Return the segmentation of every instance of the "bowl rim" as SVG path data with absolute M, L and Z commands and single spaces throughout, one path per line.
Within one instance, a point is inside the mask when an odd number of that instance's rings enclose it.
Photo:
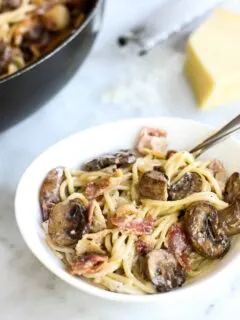
M 94 17 L 95 16 L 97 12 L 99 7 L 102 5 L 105 0 L 95 0 L 97 1 L 94 7 L 82 24 L 71 34 L 61 43 L 41 57 L 35 61 L 24 67 L 15 72 L 0 79 L 0 85 L 18 77 L 32 69 L 36 67 L 45 61 L 49 59 L 69 44 L 72 40 L 76 38 Z
M 189 123 L 202 126 L 209 130 L 215 129 L 214 127 L 205 123 L 185 118 L 175 117 L 140 117 L 136 118 L 133 118 L 122 120 L 106 122 L 106 123 L 98 125 L 94 125 L 83 130 L 77 132 L 60 140 L 49 147 L 42 152 L 34 159 L 23 173 L 18 183 L 16 190 L 14 204 L 16 221 L 20 232 L 26 244 L 35 257 L 49 270 L 65 282 L 81 291 L 94 296 L 104 299 L 121 302 L 148 302 L 160 302 L 168 301 L 170 295 L 172 299 L 178 299 L 188 294 L 193 295 L 194 290 L 200 292 L 205 292 L 206 286 L 207 284 L 211 284 L 215 279 L 220 279 L 222 274 L 230 274 L 233 269 L 240 261 L 240 255 L 238 250 L 230 262 L 212 273 L 208 278 L 194 282 L 185 287 L 182 287 L 172 291 L 160 294 L 146 295 L 131 295 L 113 292 L 100 288 L 93 284 L 86 282 L 81 282 L 75 281 L 75 277 L 69 274 L 64 270 L 56 270 L 56 268 L 49 265 L 48 262 L 43 259 L 28 240 L 25 231 L 22 227 L 22 222 L 21 217 L 22 215 L 19 210 L 18 201 L 22 182 L 27 174 L 35 164 L 35 163 L 52 149 L 57 147 L 63 143 L 94 130 L 100 130 L 108 126 L 116 125 L 116 124 L 124 126 L 124 124 L 135 123 L 143 120 L 147 122 L 155 121 L 172 120 Z M 231 140 L 240 148 L 240 141 L 230 136 Z

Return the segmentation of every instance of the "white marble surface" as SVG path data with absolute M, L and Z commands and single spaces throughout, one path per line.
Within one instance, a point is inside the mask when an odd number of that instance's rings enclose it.
M 235 318 L 239 311 L 240 285 L 240 271 L 235 276 L 235 281 L 226 285 L 217 298 L 209 296 L 207 292 L 204 297 L 192 297 L 192 301 L 178 302 L 174 301 L 172 306 L 152 305 L 125 305 L 94 298 L 77 291 L 58 279 L 42 266 L 26 247 L 17 229 L 14 217 L 13 201 L 16 184 L 27 165 L 44 149 L 60 139 L 83 128 L 107 121 L 138 116 L 178 116 L 195 119 L 214 125 L 219 126 L 239 113 L 239 104 L 221 107 L 212 110 L 202 111 L 195 108 L 191 93 L 182 75 L 185 34 L 180 35 L 152 52 L 148 57 L 140 58 L 129 52 L 120 52 L 114 43 L 117 35 L 128 28 L 135 21 L 158 3 L 157 0 L 140 1 L 136 0 L 109 0 L 103 30 L 89 58 L 73 80 L 47 105 L 35 114 L 15 127 L 0 135 L 0 298 L 0 320 L 55 319 L 61 320 L 92 319 L 151 319 L 218 319 Z

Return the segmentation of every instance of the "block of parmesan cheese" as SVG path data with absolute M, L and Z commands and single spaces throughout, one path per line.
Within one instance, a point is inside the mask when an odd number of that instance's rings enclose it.
M 203 108 L 210 107 L 226 103 L 236 100 L 240 100 L 240 14 L 231 12 L 223 9 L 217 9 L 190 37 L 187 46 L 187 56 L 185 66 L 185 74 L 195 94 L 198 105 Z

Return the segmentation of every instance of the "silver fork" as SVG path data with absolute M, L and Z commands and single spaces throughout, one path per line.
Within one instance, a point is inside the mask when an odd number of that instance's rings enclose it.
M 224 140 L 234 133 L 240 130 L 240 114 L 237 116 L 223 127 L 214 134 L 209 137 L 192 149 L 190 151 L 195 157 L 199 157 L 200 155 L 211 147 L 220 142 Z

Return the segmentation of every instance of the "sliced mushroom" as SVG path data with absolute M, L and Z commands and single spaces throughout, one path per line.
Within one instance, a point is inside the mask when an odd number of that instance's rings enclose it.
M 60 31 L 65 29 L 69 26 L 70 22 L 70 14 L 68 9 L 65 5 L 61 4 L 58 4 L 46 11 L 42 16 L 42 20 L 44 25 L 47 30 L 57 32 L 55 31 Z
M 156 200 L 166 201 L 168 197 L 168 190 L 167 192 L 168 184 L 168 180 L 166 176 L 163 172 L 155 170 L 145 172 L 140 179 L 139 184 L 139 192 L 142 197 L 151 199 Z
M 218 212 L 219 221 L 218 224 L 217 228 L 221 230 L 228 236 L 232 236 L 240 233 L 240 199 L 239 199 L 226 208 Z
M 5 11 L 12 10 L 19 8 L 21 6 L 22 0 L 2 0 L 1 3 L 1 11 Z
M 0 73 L 5 72 L 7 70 L 8 66 L 11 61 L 12 55 L 12 51 L 10 47 L 4 41 L 0 40 Z
M 51 211 L 49 217 L 48 232 L 51 239 L 55 244 L 62 246 L 66 246 L 71 245 L 77 242 L 84 234 L 88 232 L 89 228 L 88 222 L 87 211 L 86 207 L 80 203 L 80 200 L 76 199 L 67 202 L 61 202 L 55 205 Z
M 214 232 L 218 223 L 218 214 L 215 208 L 211 204 L 204 202 L 195 202 L 186 210 L 184 218 L 184 226 L 187 236 L 193 247 L 198 253 L 208 258 L 218 258 L 224 256 L 227 252 L 230 246 L 230 241 L 227 236 L 218 230 L 218 232 Z
M 84 165 L 84 170 L 87 171 L 97 171 L 103 169 L 112 165 L 116 165 L 118 167 L 124 167 L 132 164 L 136 161 L 136 157 L 133 153 L 128 150 L 123 150 L 113 154 L 107 154 L 100 157 L 92 160 Z
M 146 259 L 146 275 L 149 280 L 154 284 L 159 292 L 166 292 L 178 287 L 182 286 L 186 279 L 186 273 L 184 269 L 179 265 L 173 254 L 164 249 L 160 249 L 158 250 L 154 250 L 147 254 Z
M 196 173 L 188 173 L 188 172 L 184 174 L 182 178 L 175 183 L 170 186 L 169 195 L 169 199 L 174 201 L 176 200 L 180 200 L 194 193 L 201 192 L 203 183 L 200 175 Z
M 40 52 L 44 52 L 45 49 L 50 42 L 51 41 L 51 37 L 50 32 L 47 31 L 38 16 L 34 18 L 29 21 L 23 21 L 19 26 L 18 30 L 16 30 L 13 36 L 13 37 L 18 43 L 19 39 L 19 33 L 21 36 L 21 40 L 19 44 L 20 47 L 24 57 L 25 61 L 31 61 L 34 57 L 36 54 L 40 54 Z
M 232 203 L 238 199 L 240 199 L 240 173 L 236 172 L 232 174 L 228 180 L 225 189 L 224 196 L 224 200 L 229 203 Z
M 56 203 L 60 202 L 60 200 L 59 189 L 61 184 L 64 179 L 64 168 L 62 167 L 57 167 L 49 172 L 45 178 L 42 184 L 40 191 L 39 197 L 42 213 L 42 218 L 44 222 L 48 219 L 50 211 Z
M 24 35 L 25 44 L 27 42 L 33 43 L 36 42 L 41 42 L 42 38 L 43 38 L 44 34 L 45 31 L 43 25 L 39 22 L 41 21 L 36 20 L 34 24 L 33 22 L 32 25 L 28 29 Z
M 101 178 L 103 179 L 98 179 L 87 184 L 87 185 L 84 192 L 85 197 L 89 200 L 92 200 L 100 196 L 113 185 L 111 182 L 111 178 Z

